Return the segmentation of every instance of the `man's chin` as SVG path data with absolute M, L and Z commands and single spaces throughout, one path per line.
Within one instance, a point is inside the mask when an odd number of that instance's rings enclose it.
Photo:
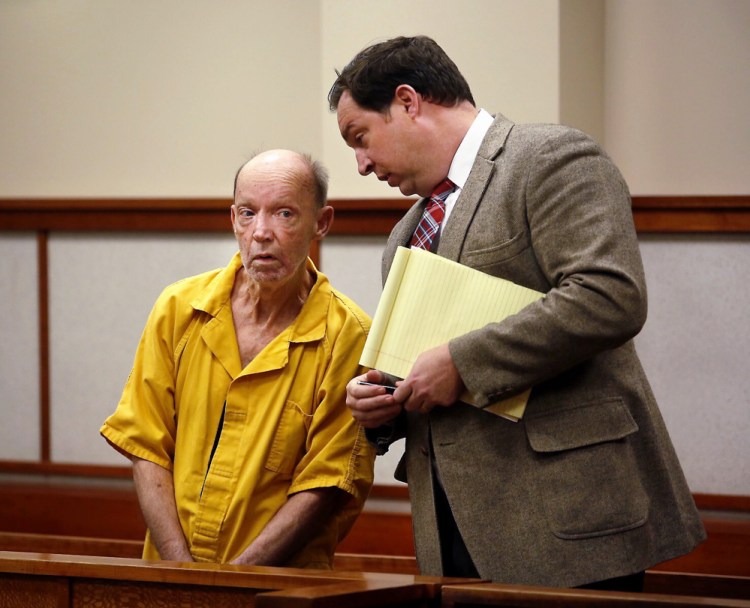
M 404 196 L 411 196 L 417 193 L 415 191 L 413 187 L 414 186 L 409 186 L 408 184 L 402 183 L 396 186 L 399 190 Z

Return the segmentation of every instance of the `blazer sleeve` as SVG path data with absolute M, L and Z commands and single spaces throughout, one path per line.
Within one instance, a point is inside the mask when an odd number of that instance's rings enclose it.
M 622 175 L 599 146 L 582 133 L 561 126 L 523 136 L 516 126 L 516 138 L 526 137 L 517 145 L 523 153 L 502 152 L 496 163 L 512 163 L 497 173 L 525 172 L 518 192 L 502 195 L 502 183 L 489 184 L 485 197 L 507 197 L 525 216 L 529 246 L 521 255 L 531 257 L 548 284 L 545 297 L 509 318 L 456 338 L 449 343 L 451 355 L 467 388 L 479 397 L 480 407 L 525 390 L 605 351 L 620 346 L 638 333 L 645 322 L 647 308 L 644 274 L 632 216 L 630 195 Z

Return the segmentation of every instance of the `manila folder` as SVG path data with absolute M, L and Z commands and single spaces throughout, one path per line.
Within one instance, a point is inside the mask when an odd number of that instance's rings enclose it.
M 418 355 L 429 349 L 446 343 L 453 338 L 515 314 L 527 305 L 543 297 L 543 293 L 520 286 L 501 278 L 492 276 L 421 249 L 409 249 L 400 246 L 397 251 L 375 314 L 359 364 L 402 378 L 406 377 Z M 515 421 L 522 417 L 531 389 L 482 409 Z M 460 399 L 465 402 L 476 405 L 476 399 L 466 391 Z

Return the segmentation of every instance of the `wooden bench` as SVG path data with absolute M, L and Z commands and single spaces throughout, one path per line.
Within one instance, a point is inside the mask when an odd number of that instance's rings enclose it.
M 646 608 L 750 608 L 750 600 L 682 595 L 671 595 L 651 593 L 636 593 L 575 589 L 566 589 L 478 583 L 474 584 L 445 586 L 442 590 L 441 608 L 476 608 L 480 607 L 531 608 L 550 608 L 554 607 L 579 608 L 625 607 Z
M 201 607 L 257 606 L 261 608 L 337 608 L 351 606 L 362 608 L 390 607 L 451 608 L 505 607 L 522 608 L 556 608 L 562 606 L 578 608 L 631 606 L 661 608 L 683 607 L 750 608 L 750 600 L 703 596 L 651 593 L 629 593 L 505 585 L 454 579 L 380 573 L 348 572 L 167 562 L 149 562 L 135 559 L 11 552 L 0 551 L 0 606 L 24 606 L 66 608 L 89 606 L 112 608 L 123 606 Z
M 669 572 L 657 570 L 648 570 L 645 575 L 644 586 L 644 592 L 649 593 L 679 595 L 702 596 L 742 599 L 750 599 L 750 577 L 738 576 L 715 575 L 699 574 L 679 572 Z
M 380 606 L 418 607 L 425 608 L 439 606 L 440 590 L 443 585 L 464 582 L 468 579 L 445 579 L 398 574 L 348 573 L 335 571 L 168 562 L 150 562 L 137 559 L 14 552 L 0 551 L 0 606 L 44 608 L 48 606 L 58 608 L 92 606 L 103 608 L 126 606 L 157 606 L 164 608 L 191 606 L 217 608 L 245 606 L 296 608 L 339 608 L 343 606 L 373 607 Z
M 8 551 L 51 554 L 92 555 L 113 557 L 140 558 L 143 542 L 117 539 L 101 539 L 52 535 L 9 533 L 0 533 L 0 550 Z M 645 578 L 644 591 L 648 593 L 745 599 L 750 598 L 750 577 L 738 577 L 648 570 Z M 405 556 L 371 555 L 348 553 L 336 553 L 333 566 L 336 571 L 354 573 L 360 572 L 419 575 L 416 558 Z

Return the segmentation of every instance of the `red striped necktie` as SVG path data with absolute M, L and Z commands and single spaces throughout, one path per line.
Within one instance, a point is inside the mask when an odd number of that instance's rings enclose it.
M 435 189 L 432 193 L 417 227 L 412 237 L 411 244 L 412 247 L 425 249 L 429 251 L 438 232 L 445 214 L 445 201 L 450 194 L 455 189 L 455 184 L 446 178 Z

